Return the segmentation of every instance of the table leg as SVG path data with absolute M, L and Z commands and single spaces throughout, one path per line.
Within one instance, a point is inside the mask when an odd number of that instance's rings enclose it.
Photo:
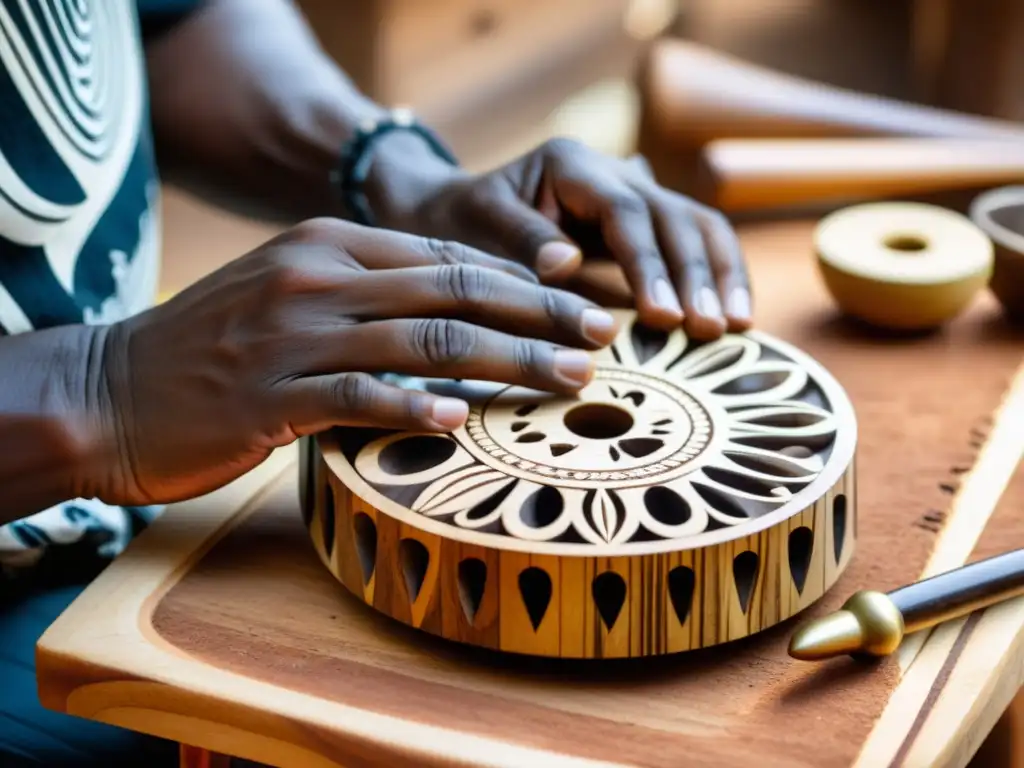
M 230 768 L 231 760 L 229 756 L 213 752 L 201 748 L 180 744 L 180 768 Z

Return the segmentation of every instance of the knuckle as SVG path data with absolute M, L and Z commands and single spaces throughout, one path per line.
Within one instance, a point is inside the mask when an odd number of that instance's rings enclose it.
M 520 378 L 528 381 L 536 378 L 541 368 L 537 344 L 526 339 L 516 338 L 512 349 L 513 363 Z
M 320 242 L 332 240 L 338 235 L 340 222 L 326 217 L 319 217 L 300 222 L 291 229 L 292 239 L 303 242 Z
M 473 353 L 477 343 L 477 334 L 473 327 L 463 322 L 441 318 L 418 321 L 413 336 L 413 342 L 421 358 L 431 365 L 444 365 L 463 361 Z
M 272 265 L 267 277 L 267 286 L 273 295 L 282 296 L 290 296 L 305 293 L 318 287 L 319 283 L 317 276 L 313 274 L 300 263 L 282 258 L 275 261 Z
M 582 151 L 584 145 L 576 139 L 564 136 L 559 136 L 548 139 L 544 144 L 543 149 L 545 154 L 556 157 L 566 157 L 574 155 Z
M 606 205 L 611 212 L 617 215 L 633 217 L 648 216 L 648 205 L 638 194 L 627 188 L 611 191 L 606 197 Z
M 455 265 L 464 264 L 470 261 L 465 247 L 456 242 L 434 238 L 424 238 L 424 246 L 430 256 L 440 265 Z
M 355 411 L 368 409 L 372 405 L 375 382 L 370 375 L 363 373 L 349 373 L 341 376 L 334 382 L 334 400 L 344 408 Z
M 435 272 L 438 289 L 444 294 L 450 297 L 457 303 L 463 305 L 477 305 L 485 303 L 492 297 L 492 283 L 483 269 L 463 264 L 440 266 Z

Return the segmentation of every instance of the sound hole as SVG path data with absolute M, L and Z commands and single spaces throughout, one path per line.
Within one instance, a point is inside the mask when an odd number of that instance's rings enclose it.
M 684 566 L 677 566 L 668 573 L 668 588 L 670 600 L 680 625 L 685 623 L 691 609 L 696 576 L 691 568 Z
M 735 557 L 733 565 L 734 580 L 741 609 L 745 614 L 749 607 L 750 600 L 753 594 L 758 576 L 759 564 L 759 559 L 757 554 L 751 551 L 745 551 Z
M 543 619 L 552 596 L 552 582 L 550 577 L 543 569 L 536 567 L 529 567 L 520 573 L 518 580 L 519 590 L 531 624 L 536 632 Z
M 807 526 L 801 526 L 791 532 L 788 539 L 788 551 L 790 569 L 793 581 L 798 593 L 802 595 L 808 573 L 813 547 L 813 533 Z
M 632 415 L 623 409 L 613 405 L 598 403 L 586 403 L 572 409 L 564 416 L 564 425 L 573 433 L 584 438 L 597 440 L 617 438 L 627 433 L 633 426 L 634 421 Z
M 846 531 L 847 505 L 847 497 L 843 494 L 838 494 L 833 501 L 833 532 L 834 554 L 835 563 L 838 565 L 841 559 Z
M 653 486 L 644 493 L 644 502 L 647 509 L 654 519 L 667 526 L 677 526 L 682 525 L 690 519 L 691 513 L 689 506 L 683 498 L 670 489 L 662 486 Z
M 601 618 L 607 630 L 611 630 L 614 626 L 624 604 L 627 592 L 627 587 L 622 577 L 617 573 L 610 571 L 606 571 L 595 578 L 592 584 L 592 595 Z
M 364 513 L 357 513 L 354 518 L 353 523 L 357 555 L 360 563 L 364 585 L 369 583 L 375 568 L 377 544 L 377 529 L 372 519 Z
M 551 486 L 541 486 L 537 491 L 529 496 L 523 504 L 520 514 L 521 518 L 525 524 L 533 528 L 543 528 L 555 522 L 561 514 L 563 509 L 563 500 L 560 492 Z

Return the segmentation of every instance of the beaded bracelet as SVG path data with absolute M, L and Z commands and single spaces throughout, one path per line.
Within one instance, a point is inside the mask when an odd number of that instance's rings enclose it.
M 337 167 L 332 173 L 332 181 L 339 189 L 343 204 L 357 223 L 373 227 L 373 217 L 364 189 L 372 160 L 372 151 L 377 141 L 388 134 L 397 131 L 406 131 L 421 137 L 438 157 L 454 166 L 458 166 L 459 162 L 436 134 L 417 121 L 411 111 L 406 109 L 394 109 L 381 119 L 369 121 L 359 126 L 352 137 L 342 146 Z

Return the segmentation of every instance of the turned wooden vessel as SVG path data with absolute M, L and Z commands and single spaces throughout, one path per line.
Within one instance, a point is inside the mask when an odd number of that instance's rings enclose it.
M 791 617 L 821 597 L 848 565 L 856 543 L 855 416 L 846 394 L 825 369 L 795 348 L 764 334 L 752 332 L 698 345 L 680 330 L 667 335 L 641 328 L 631 312 L 619 312 L 622 330 L 614 344 L 599 353 L 596 378 L 575 399 L 484 382 L 415 380 L 406 385 L 459 394 L 472 404 L 466 426 L 446 436 L 345 427 L 304 441 L 301 503 L 312 540 L 324 564 L 353 595 L 396 620 L 448 639 L 508 652 L 557 657 L 638 657 L 707 647 L 753 634 Z

